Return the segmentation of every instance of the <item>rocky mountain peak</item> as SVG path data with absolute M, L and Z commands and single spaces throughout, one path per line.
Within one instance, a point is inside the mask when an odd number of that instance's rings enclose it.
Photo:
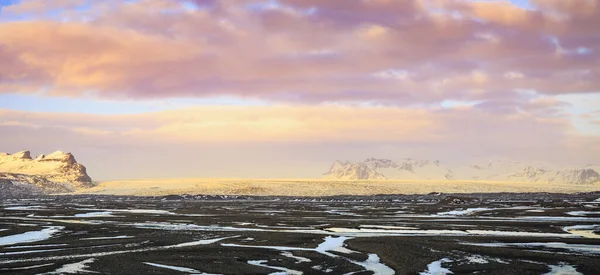
M 60 151 L 56 151 L 40 159 L 40 161 L 51 161 L 62 162 L 71 165 L 76 164 L 77 162 L 72 154 Z
M 44 178 L 45 180 L 57 183 L 67 183 L 75 188 L 92 186 L 92 181 L 87 172 L 85 167 L 77 162 L 74 156 L 70 153 L 59 151 L 54 152 L 48 155 L 40 155 L 33 160 L 29 151 L 22 151 L 14 154 L 0 154 L 0 172 L 27 175 L 33 175 Z
M 501 160 L 461 166 L 461 165 L 449 167 L 445 166 L 438 160 L 433 161 L 410 158 L 401 158 L 396 161 L 376 158 L 368 158 L 362 162 L 347 162 L 336 161 L 325 175 L 327 178 L 336 179 L 369 180 L 389 179 L 398 180 L 468 180 L 526 182 L 534 182 L 556 184 L 593 184 L 600 183 L 600 174 L 588 164 L 583 168 L 558 170 L 549 168 L 544 164 L 507 160 Z
M 33 159 L 31 157 L 30 151 L 25 150 L 12 154 L 5 154 L 9 156 L 10 156 L 15 159 L 24 159 L 29 160 Z
M 439 161 L 420 160 L 411 158 L 405 158 L 398 161 L 382 158 L 375 158 L 371 157 L 362 162 L 357 162 L 353 163 L 348 161 L 344 162 L 338 161 L 334 162 L 329 171 L 325 174 L 326 178 L 352 180 L 375 180 L 394 179 L 398 178 L 405 179 L 414 179 L 416 175 L 420 173 L 428 175 L 426 179 L 442 178 L 447 179 L 451 173 L 446 169 L 442 168 Z

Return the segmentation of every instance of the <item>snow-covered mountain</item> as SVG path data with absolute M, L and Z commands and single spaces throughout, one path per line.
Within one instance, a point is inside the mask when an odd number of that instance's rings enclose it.
M 441 166 L 439 161 L 418 160 L 410 158 L 402 159 L 398 162 L 387 159 L 382 159 L 370 158 L 362 162 L 352 163 L 347 161 L 345 162 L 338 161 L 334 162 L 329 171 L 325 174 L 327 178 L 335 179 L 358 180 L 374 180 L 397 179 L 452 179 L 452 172 L 448 169 Z
M 51 193 L 71 191 L 75 189 L 89 187 L 93 186 L 91 178 L 87 175 L 86 168 L 77 162 L 72 154 L 59 151 L 54 152 L 48 155 L 41 155 L 33 159 L 28 151 L 22 151 L 14 154 L 0 153 L 0 185 L 0 189 L 6 192 L 10 190 L 29 190 L 33 192 Z
M 407 158 L 394 161 L 387 159 L 380 159 L 370 158 L 362 162 L 335 161 L 325 176 L 330 179 L 351 180 L 379 180 L 390 179 L 413 180 L 485 180 L 496 181 L 529 182 L 564 183 L 573 184 L 591 184 L 600 183 L 600 176 L 593 166 L 571 169 L 554 169 L 544 164 L 513 161 L 494 161 L 464 166 L 453 166 L 443 164 L 439 161 L 419 160 Z

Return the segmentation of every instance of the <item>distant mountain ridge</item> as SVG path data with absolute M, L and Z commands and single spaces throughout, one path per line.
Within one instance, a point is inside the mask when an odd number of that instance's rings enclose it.
M 33 159 L 29 151 L 22 151 L 12 154 L 4 153 L 0 153 L 0 191 L 5 195 L 11 193 L 23 193 L 39 194 L 69 192 L 79 188 L 85 188 L 93 186 L 92 180 L 87 173 L 85 166 L 78 163 L 72 154 L 59 151 L 54 152 L 48 155 L 40 155 Z
M 438 160 L 419 160 L 411 158 L 406 158 L 395 161 L 386 159 L 369 158 L 362 162 L 335 161 L 324 175 L 328 179 L 351 180 L 383 180 L 387 179 L 410 180 L 488 180 L 522 182 L 536 182 L 579 184 L 593 184 L 600 183 L 600 174 L 590 166 L 576 169 L 553 169 L 534 164 L 515 161 L 494 161 L 483 164 L 477 164 L 456 167 L 446 166 Z

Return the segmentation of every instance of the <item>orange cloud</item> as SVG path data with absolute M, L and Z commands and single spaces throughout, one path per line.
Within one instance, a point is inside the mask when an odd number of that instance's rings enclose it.
M 600 12 L 594 1 L 535 1 L 536 10 L 526 10 L 506 2 L 429 1 L 280 1 L 278 6 L 249 9 L 244 1 L 213 1 L 197 9 L 191 9 L 176 1 L 146 0 L 133 2 L 111 1 L 90 1 L 85 11 L 68 1 L 53 9 L 55 15 L 0 24 L 0 93 L 46 93 L 50 95 L 89 96 L 118 99 L 125 98 L 207 97 L 221 95 L 288 103 L 357 102 L 366 101 L 389 105 L 428 104 L 449 99 L 468 100 L 515 98 L 515 90 L 534 90 L 541 94 L 587 93 L 600 90 L 600 42 L 597 38 Z M 4 9 L 8 15 L 51 9 L 41 1 L 24 1 Z M 388 70 L 406 71 L 407 79 L 398 81 L 372 76 Z
M 524 146 L 560 143 L 571 128 L 570 123 L 566 118 L 547 116 L 541 110 L 549 110 L 560 103 L 550 100 L 534 100 L 528 105 L 522 107 L 522 111 L 500 113 L 487 111 L 478 107 L 430 110 L 421 110 L 406 108 L 366 107 L 350 107 L 329 105 L 317 106 L 272 106 L 264 107 L 218 106 L 207 106 L 140 114 L 122 115 L 108 115 L 44 113 L 0 110 L 0 124 L 7 126 L 17 126 L 43 128 L 54 127 L 98 138 L 108 137 L 117 144 L 121 140 L 137 140 L 141 142 L 226 143 L 238 144 L 255 143 L 313 143 L 326 142 L 345 143 L 350 142 L 373 143 L 425 143 L 467 147 L 479 144 L 487 144 L 491 146 Z
M 495 2 L 475 2 L 471 4 L 473 8 L 474 15 L 477 17 L 499 23 L 508 25 L 517 24 L 521 24 L 526 23 L 531 17 L 530 12 L 515 5 L 508 1 L 497 1 Z

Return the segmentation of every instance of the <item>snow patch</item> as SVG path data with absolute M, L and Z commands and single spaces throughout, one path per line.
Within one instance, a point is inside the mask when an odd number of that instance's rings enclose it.
M 311 260 L 307 258 L 293 255 L 291 252 L 289 252 L 285 251 L 281 253 L 281 255 L 286 257 L 291 258 L 296 260 L 296 264 L 302 263 L 305 262 L 311 262 Z
M 568 215 L 575 216 L 579 216 L 596 215 L 600 215 L 600 211 L 571 211 L 566 213 Z
M 486 264 L 490 262 L 483 257 L 484 256 L 478 255 L 474 255 L 466 257 L 466 259 L 469 263 L 482 264 Z
M 45 250 L 36 250 L 24 251 L 8 252 L 0 253 L 0 256 L 15 255 L 30 254 L 35 253 L 50 252 L 61 251 L 66 249 L 47 249 Z
M 59 226 L 51 226 L 43 229 L 39 231 L 31 231 L 20 234 L 5 236 L 0 238 L 0 246 L 10 245 L 14 244 L 23 243 L 27 243 L 41 241 L 51 238 L 54 235 L 61 231 L 65 227 Z
M 98 272 L 97 272 L 86 270 L 88 264 L 94 263 L 93 262 L 97 259 L 91 258 L 86 260 L 75 263 L 70 264 L 66 264 L 52 272 L 44 273 L 42 274 L 71 274 L 90 273 L 100 273 Z
M 444 263 L 448 263 L 452 262 L 449 258 L 444 258 L 437 261 L 431 263 L 427 265 L 427 270 L 418 274 L 423 275 L 436 275 L 453 274 L 453 272 L 446 268 L 443 268 L 442 265 Z
M 47 244 L 43 245 L 31 245 L 17 246 L 13 246 L 5 247 L 5 249 L 16 249 L 33 248 L 51 247 L 64 246 L 65 246 L 68 244 Z
M 549 265 L 550 271 L 547 273 L 542 274 L 544 275 L 583 275 L 582 273 L 578 272 L 574 266 L 561 263 L 558 265 Z
M 434 215 L 441 216 L 461 216 L 470 215 L 474 213 L 479 212 L 494 210 L 493 208 L 467 208 L 469 209 L 460 210 L 456 210 L 445 212 L 441 212 Z
M 295 270 L 288 269 L 283 267 L 273 266 L 271 266 L 264 263 L 269 262 L 266 260 L 250 260 L 246 262 L 252 265 L 269 268 L 277 270 L 283 271 L 283 273 L 278 272 L 276 273 L 271 273 L 271 275 L 280 275 L 284 274 L 295 275 L 301 275 L 304 273 L 303 272 Z
M 85 208 L 79 208 L 75 210 L 88 211 L 97 211 L 116 212 L 120 212 L 138 214 L 150 214 L 169 215 L 177 215 L 179 214 L 170 211 L 153 209 L 105 209 Z
M 376 254 L 368 254 L 368 259 L 363 262 L 351 261 L 354 263 L 359 265 L 363 267 L 367 270 L 369 271 L 373 271 L 374 274 L 381 275 L 394 275 L 395 271 L 381 262 L 379 256 Z
M 600 235 L 595 233 L 595 229 L 596 230 L 600 229 L 600 225 L 595 224 L 593 225 L 579 225 L 563 227 L 563 230 L 569 233 L 580 236 L 586 238 L 593 238 L 595 239 L 600 238 Z
M 231 237 L 226 237 L 211 239 L 201 240 L 177 244 L 176 245 L 164 246 L 163 248 L 169 249 L 170 248 L 176 248 L 201 245 L 206 245 L 215 243 L 225 239 L 236 238 L 241 236 L 229 236 Z
M 45 210 L 47 209 L 43 206 L 33 205 L 29 205 L 27 206 L 19 206 L 9 207 L 3 208 L 6 210 Z
M 322 243 L 318 245 L 314 250 L 318 252 L 326 255 L 326 251 L 333 251 L 346 254 L 354 253 L 355 251 L 350 250 L 344 247 L 344 242 L 349 239 L 352 239 L 349 237 L 343 237 L 345 236 L 337 237 L 327 236 Z
M 79 240 L 98 240 L 115 239 L 122 239 L 133 238 L 135 237 L 131 236 L 121 235 L 123 236 L 106 237 L 98 237 L 82 238 Z
M 89 213 L 75 214 L 74 217 L 114 217 L 116 216 L 112 215 L 112 212 L 91 212 Z
M 367 228 L 386 229 L 399 229 L 404 230 L 417 229 L 419 229 L 415 227 L 399 226 L 380 225 L 359 225 L 359 228 Z

